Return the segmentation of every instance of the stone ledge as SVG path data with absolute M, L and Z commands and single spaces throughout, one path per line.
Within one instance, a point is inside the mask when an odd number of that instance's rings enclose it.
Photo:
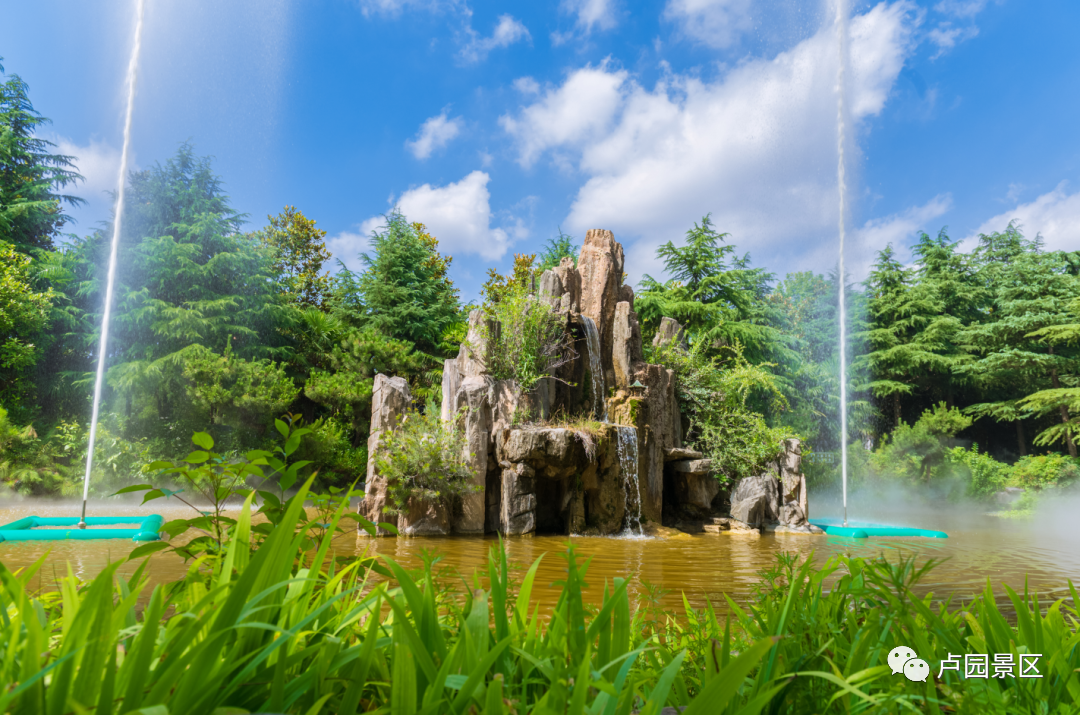
M 672 467 L 675 472 L 693 474 L 711 474 L 713 470 L 711 459 L 694 459 L 692 460 L 682 460 L 673 462 Z
M 670 462 L 684 460 L 700 460 L 704 457 L 702 453 L 688 448 L 670 448 L 664 450 L 664 462 Z
M 783 534 L 816 535 L 822 535 L 826 533 L 823 530 L 811 524 L 803 526 L 792 526 L 780 524 L 771 524 L 763 527 L 764 531 L 768 533 Z
M 718 524 L 705 524 L 702 528 L 707 533 L 732 536 L 738 537 L 742 536 L 749 537 L 760 537 L 762 531 L 756 528 L 736 529 L 725 528 Z

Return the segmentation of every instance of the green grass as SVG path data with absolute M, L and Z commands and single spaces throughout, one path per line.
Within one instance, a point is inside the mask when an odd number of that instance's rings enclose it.
M 1076 713 L 1080 707 L 1079 661 L 1076 608 L 1060 601 L 1043 608 L 1032 595 L 1007 592 L 1016 620 L 1007 622 L 989 589 L 964 604 L 913 596 L 912 588 L 927 571 L 912 564 L 838 558 L 819 567 L 784 556 L 763 578 L 759 594 L 748 604 L 727 603 L 729 616 L 721 620 L 712 606 L 669 614 L 631 604 L 625 580 L 604 584 L 601 605 L 590 608 L 581 597 L 589 568 L 568 549 L 561 595 L 552 613 L 542 615 L 530 597 L 540 561 L 512 584 L 504 549 L 492 549 L 486 569 L 465 589 L 451 590 L 435 581 L 431 563 L 414 575 L 389 558 L 334 560 L 328 556 L 334 529 L 325 530 L 314 553 L 303 556 L 314 523 L 302 524 L 305 487 L 263 541 L 251 549 L 250 499 L 220 558 L 194 562 L 186 580 L 148 590 L 143 569 L 124 580 L 114 564 L 85 584 L 68 575 L 56 591 L 34 594 L 27 590 L 34 568 L 17 574 L 0 569 L 0 712 L 27 715 L 95 714 L 190 715 L 250 713 L 429 713 L 623 715 L 636 711 L 655 715 L 665 705 L 687 705 L 686 714 L 963 712 L 967 713 Z M 911 647 L 936 670 L 946 653 L 1042 653 L 1043 679 L 1006 681 L 949 679 L 916 684 L 891 674 L 884 658 L 900 643 Z M 375 571 L 389 578 L 373 585 L 366 578 Z

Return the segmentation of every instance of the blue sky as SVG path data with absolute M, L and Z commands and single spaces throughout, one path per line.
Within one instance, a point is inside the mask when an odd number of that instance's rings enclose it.
M 432 228 L 454 260 L 453 274 L 465 298 L 475 298 L 487 267 L 506 268 L 515 252 L 536 252 L 561 227 L 579 241 L 588 227 L 610 228 L 627 248 L 629 278 L 662 273 L 653 253 L 663 241 L 676 240 L 705 213 L 760 265 L 780 275 L 797 270 L 827 271 L 837 261 L 836 100 L 837 46 L 830 5 L 786 0 L 565 0 L 548 3 L 468 2 L 461 0 L 237 0 L 149 0 L 133 132 L 134 162 L 143 168 L 168 158 L 185 139 L 212 157 L 237 208 L 251 215 L 252 228 L 291 203 L 325 228 L 334 254 L 353 267 L 379 217 L 395 204 Z M 852 203 L 849 267 L 861 279 L 875 252 L 890 241 L 904 253 L 921 228 L 965 240 L 1019 218 L 1029 233 L 1041 232 L 1050 248 L 1080 249 L 1080 54 L 1075 49 L 1080 3 L 1003 0 L 861 3 L 852 0 L 850 92 Z M 123 78 L 133 30 L 133 0 L 103 4 L 4 0 L 0 44 L 5 69 L 27 80 L 36 108 L 54 121 L 46 135 L 78 159 L 89 204 L 75 213 L 83 233 L 110 213 L 105 191 L 115 186 L 122 130 Z

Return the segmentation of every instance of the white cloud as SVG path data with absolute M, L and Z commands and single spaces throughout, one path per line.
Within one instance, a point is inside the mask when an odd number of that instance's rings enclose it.
M 1080 250 L 1080 192 L 1067 193 L 1067 182 L 1062 181 L 1055 189 L 1040 196 L 1028 203 L 1017 205 L 1014 209 L 1002 213 L 987 220 L 963 242 L 964 248 L 969 249 L 975 246 L 979 234 L 987 234 L 997 231 L 1003 231 L 1011 220 L 1017 219 L 1026 237 L 1032 238 L 1041 233 L 1046 250 Z
M 607 131 L 622 101 L 622 89 L 630 76 L 623 70 L 609 70 L 609 62 L 597 67 L 586 67 L 571 74 L 560 88 L 549 87 L 537 102 L 523 109 L 517 118 L 507 115 L 500 117 L 500 126 L 517 140 L 520 164 L 528 168 L 545 150 L 555 147 L 579 148 L 589 141 L 598 138 Z
M 902 212 L 869 220 L 855 232 L 855 247 L 851 254 L 854 259 L 849 270 L 855 280 L 862 280 L 866 276 L 870 264 L 876 257 L 876 253 L 891 243 L 899 260 L 906 261 L 910 256 L 910 246 L 918 231 L 934 232 L 937 227 L 931 225 L 930 222 L 945 214 L 952 206 L 952 199 L 950 194 L 943 194 L 935 197 L 922 206 L 912 207 Z
M 692 223 L 710 211 L 718 228 L 730 232 L 741 251 L 751 250 L 757 264 L 779 269 L 809 257 L 810 246 L 836 234 L 838 210 L 836 179 L 836 48 L 834 31 L 829 27 L 774 58 L 747 61 L 711 83 L 686 75 L 670 75 L 649 90 L 634 82 L 627 73 L 607 66 L 582 68 L 502 124 L 515 139 L 522 164 L 529 165 L 547 152 L 557 159 L 560 151 L 571 156 L 586 178 L 562 227 L 578 233 L 597 226 L 612 229 L 628 249 L 631 278 L 661 271 L 654 258 L 656 246 L 668 240 L 679 240 Z M 906 2 L 879 5 L 852 20 L 851 116 L 857 121 L 880 112 L 912 46 L 911 36 L 919 19 L 914 5 Z M 814 268 L 825 269 L 836 259 L 821 256 Z
M 416 139 L 406 142 L 406 146 L 417 159 L 427 159 L 434 151 L 444 147 L 459 134 L 463 123 L 460 117 L 451 119 L 447 118 L 447 110 L 444 110 L 441 114 L 427 119 L 421 127 Z
M 408 220 L 423 222 L 438 240 L 442 251 L 453 255 L 471 253 L 492 261 L 501 258 L 512 241 L 527 237 L 528 229 L 520 219 L 508 214 L 505 223 L 508 228 L 492 227 L 493 214 L 490 207 L 489 174 L 482 171 L 473 171 L 458 182 L 440 186 L 425 184 L 408 190 L 395 202 L 392 197 L 390 203 L 398 208 Z M 327 242 L 335 256 L 339 255 L 334 246 L 348 252 L 363 236 L 363 245 L 367 246 L 367 238 L 373 230 L 379 229 L 385 225 L 384 217 L 379 216 L 369 218 L 361 224 L 359 237 L 352 233 L 343 233 Z M 348 260 L 342 259 L 351 267 Z
M 752 28 L 752 18 L 750 12 L 751 0 L 668 0 L 663 12 L 664 19 L 676 23 L 683 34 L 696 41 L 717 48 L 730 47 L 741 35 Z
M 944 0 L 933 7 L 938 12 L 962 18 L 970 18 L 980 13 L 989 4 L 989 0 Z
M 54 135 L 47 138 L 56 144 L 55 153 L 74 157 L 75 170 L 84 177 L 85 181 L 67 187 L 63 192 L 86 199 L 86 205 L 78 208 L 66 207 L 66 212 L 78 221 L 77 232 L 88 232 L 98 221 L 109 220 L 112 214 L 113 202 L 109 193 L 116 191 L 122 151 L 105 142 L 92 139 L 85 145 L 80 145 L 68 138 Z M 135 169 L 134 162 L 130 162 L 130 168 Z
M 339 259 L 348 270 L 359 271 L 364 267 L 360 256 L 369 246 L 372 232 L 384 226 L 385 222 L 382 216 L 370 218 L 359 224 L 356 231 L 343 231 L 327 239 L 325 243 L 332 256 L 332 260 L 326 266 L 332 272 L 337 272 Z
M 583 33 L 588 34 L 595 28 L 602 30 L 608 30 L 614 28 L 617 23 L 616 9 L 614 0 L 563 0 L 560 5 L 560 10 L 576 16 L 576 25 Z
M 465 9 L 464 3 L 457 0 L 360 0 L 359 5 L 364 16 L 379 15 L 395 17 L 401 14 L 404 10 L 435 11 L 446 9 Z
M 500 17 L 491 37 L 482 37 L 470 26 L 466 28 L 466 33 L 470 39 L 462 48 L 460 52 L 461 59 L 468 63 L 478 62 L 486 58 L 489 52 L 498 48 L 504 48 L 523 40 L 531 41 L 531 36 L 527 28 L 519 21 L 508 14 L 504 14 Z
M 515 90 L 524 95 L 529 95 L 538 94 L 540 90 L 540 86 L 534 78 L 527 76 L 515 79 L 512 84 Z
M 953 27 L 951 22 L 942 22 L 935 28 L 929 31 L 927 35 L 929 40 L 938 47 L 937 52 L 929 59 L 934 60 L 944 55 L 958 44 L 967 40 L 975 38 L 979 33 L 978 28 L 973 25 L 966 27 Z

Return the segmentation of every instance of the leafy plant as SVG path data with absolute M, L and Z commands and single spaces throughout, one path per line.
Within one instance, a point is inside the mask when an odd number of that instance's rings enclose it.
M 1080 482 L 1080 461 L 1058 454 L 1047 454 L 1049 455 L 1029 456 L 1020 459 L 1010 470 L 1009 485 L 1036 491 L 1073 485 Z
M 566 328 L 566 318 L 547 302 L 538 300 L 524 287 L 513 283 L 502 292 L 498 302 L 490 303 L 485 308 L 490 321 L 483 324 L 482 337 L 487 346 L 487 366 L 489 374 L 496 380 L 513 379 L 522 392 L 529 393 L 540 379 L 553 376 L 558 368 L 571 360 L 575 355 L 570 334 Z
M 460 590 L 437 581 L 430 556 L 419 573 L 412 573 L 390 558 L 331 559 L 332 528 L 316 541 L 302 509 L 308 494 L 305 484 L 255 550 L 248 548 L 253 526 L 250 499 L 241 510 L 223 557 L 191 570 L 185 580 L 148 590 L 145 563 L 125 578 L 112 563 L 89 583 L 67 575 L 54 591 L 32 592 L 29 585 L 45 559 L 19 574 L 0 566 L 0 596 L 6 605 L 0 632 L 7 656 L 0 660 L 0 711 L 18 713 L 102 712 L 189 715 L 265 712 L 354 715 L 358 712 L 605 715 L 658 714 L 664 706 L 684 707 L 683 714 L 956 712 L 962 715 L 1072 713 L 1080 703 L 1080 651 L 1076 648 L 1078 612 L 1065 598 L 1044 606 L 1033 594 L 1005 590 L 1016 623 L 1007 620 L 990 586 L 967 602 L 939 601 L 919 587 L 935 563 L 835 557 L 822 564 L 781 554 L 775 567 L 762 573 L 763 586 L 748 605 L 727 600 L 728 616 L 721 617 L 711 603 L 679 612 L 660 610 L 655 589 L 634 607 L 622 577 L 603 585 L 600 602 L 591 609 L 584 599 L 590 562 L 579 558 L 571 545 L 563 554 L 565 574 L 555 608 L 542 614 L 531 597 L 543 556 L 515 579 L 502 543 L 489 552 L 487 567 Z M 891 675 L 887 654 L 897 645 L 909 646 L 934 667 L 952 653 L 1038 653 L 1041 678 L 962 678 L 952 673 L 917 684 Z M 348 507 L 342 503 L 330 519 L 335 528 Z
M 971 448 L 955 447 L 949 450 L 946 458 L 949 463 L 967 471 L 968 475 L 967 495 L 977 499 L 986 499 L 1004 488 L 1009 482 L 1013 471 L 1007 464 L 1000 462 L 985 452 L 980 452 L 977 445 L 973 444 Z
M 876 451 L 871 461 L 872 467 L 880 474 L 892 474 L 908 480 L 927 482 L 940 473 L 956 435 L 971 425 L 972 420 L 957 409 L 947 407 L 945 403 L 940 403 L 932 409 L 926 410 L 914 425 L 902 423 Z
M 225 555 L 228 543 L 243 533 L 243 539 L 251 546 L 257 545 L 277 524 L 281 524 L 295 500 L 312 499 L 323 520 L 314 522 L 319 539 L 330 525 L 326 523 L 327 515 L 348 505 L 355 491 L 335 488 L 329 494 L 311 495 L 306 486 L 288 500 L 285 494 L 297 484 L 301 471 L 310 465 L 310 461 L 290 459 L 311 430 L 289 415 L 289 421 L 275 420 L 275 426 L 280 436 L 280 445 L 272 451 L 254 450 L 237 459 L 213 452 L 214 440 L 205 432 L 194 433 L 192 441 L 197 448 L 181 462 L 157 461 L 147 465 L 146 471 L 183 487 L 175 491 L 160 485 L 146 484 L 133 485 L 119 490 L 117 494 L 144 492 L 143 503 L 160 498 L 174 498 L 190 507 L 199 516 L 169 521 L 161 529 L 172 537 L 194 530 L 198 536 L 172 549 L 185 558 L 220 559 Z M 227 513 L 227 505 L 251 504 L 256 497 L 261 501 L 258 513 L 266 518 L 266 522 L 248 526 Z M 249 487 L 249 480 L 258 479 L 262 488 L 270 481 L 264 467 L 277 477 L 277 491 Z M 167 542 L 152 542 L 137 549 L 135 553 L 148 553 L 171 547 Z
M 723 357 L 709 357 L 707 348 L 701 342 L 686 351 L 674 342 L 651 349 L 647 358 L 674 370 L 676 375 L 676 393 L 681 414 L 685 421 L 685 437 L 687 444 L 704 453 L 718 467 L 724 481 L 761 473 L 776 456 L 783 440 L 796 435 L 786 427 L 769 427 L 763 416 L 750 408 L 747 401 L 756 393 L 760 400 L 770 400 L 781 406 L 787 404 L 773 377 L 762 365 L 752 365 L 743 356 L 741 346 L 736 345 L 723 351 Z
M 565 257 L 571 258 L 576 268 L 577 262 L 577 257 L 580 247 L 573 242 L 573 237 L 564 233 L 560 226 L 558 236 L 548 240 L 537 259 L 536 273 L 540 274 L 547 270 L 557 267 Z
M 473 484 L 465 436 L 457 426 L 458 420 L 443 422 L 438 411 L 430 406 L 424 413 L 413 411 L 404 414 L 396 427 L 381 434 L 375 460 L 377 472 L 387 480 L 388 495 L 392 504 L 386 508 L 389 513 L 407 512 L 410 500 L 437 502 L 448 505 L 455 496 L 480 490 Z

